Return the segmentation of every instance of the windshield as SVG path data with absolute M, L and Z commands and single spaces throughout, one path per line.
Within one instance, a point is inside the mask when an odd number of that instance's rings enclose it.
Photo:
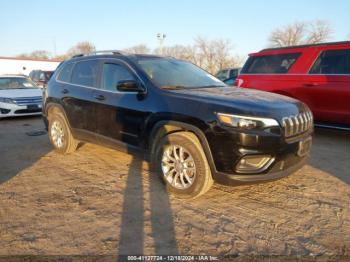
M 15 89 L 29 89 L 38 88 L 32 81 L 26 78 L 22 77 L 1 77 L 0 80 L 0 90 Z
M 183 61 L 170 58 L 140 58 L 137 62 L 145 72 L 154 84 L 162 88 L 185 88 L 208 87 L 212 87 L 225 86 L 225 84 L 218 79 L 208 73 L 202 69 L 196 66 L 191 63 Z
M 228 77 L 227 78 L 228 72 L 228 70 L 222 70 L 220 71 L 216 74 L 216 76 L 217 78 L 223 81 L 224 79 L 225 81 Z

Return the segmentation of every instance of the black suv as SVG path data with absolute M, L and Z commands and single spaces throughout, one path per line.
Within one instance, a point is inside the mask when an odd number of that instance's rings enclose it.
M 91 142 L 125 150 L 138 149 L 145 154 L 164 180 L 169 190 L 180 197 L 196 197 L 206 192 L 215 180 L 228 184 L 247 183 L 277 179 L 297 170 L 305 163 L 309 153 L 313 128 L 312 114 L 306 105 L 294 99 L 275 94 L 260 91 L 228 87 L 222 82 L 197 66 L 190 63 L 172 58 L 149 55 L 133 55 L 115 51 L 107 51 L 84 55 L 79 55 L 62 63 L 55 72 L 44 92 L 44 100 L 43 115 L 52 144 L 60 153 L 69 153 L 75 151 L 79 142 Z

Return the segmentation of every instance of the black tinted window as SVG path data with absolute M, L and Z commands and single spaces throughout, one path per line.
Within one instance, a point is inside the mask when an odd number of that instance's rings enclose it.
M 321 53 L 321 54 L 316 61 L 309 73 L 312 74 L 350 74 L 350 50 L 329 50 Z
M 239 70 L 237 69 L 232 69 L 230 72 L 230 74 L 229 78 L 237 77 L 239 73 Z
M 61 70 L 57 79 L 60 81 L 66 82 L 70 82 L 71 75 L 72 69 L 74 64 L 70 63 L 71 64 L 67 64 L 63 66 L 62 70 Z
M 127 69 L 121 65 L 115 64 L 111 64 L 107 63 L 109 64 L 104 64 L 103 68 L 102 85 L 102 89 L 113 91 L 116 91 L 116 87 L 119 81 L 128 80 L 135 80 L 134 76 Z
M 242 68 L 242 73 L 249 74 L 284 74 L 288 72 L 291 67 L 295 62 L 300 55 L 300 53 L 291 53 L 289 54 L 270 55 L 262 56 L 253 56 L 248 59 L 243 69 Z
M 73 70 L 72 79 L 71 83 L 91 87 L 96 87 L 97 79 L 98 61 L 96 60 L 87 60 L 89 61 L 85 61 L 77 62 Z

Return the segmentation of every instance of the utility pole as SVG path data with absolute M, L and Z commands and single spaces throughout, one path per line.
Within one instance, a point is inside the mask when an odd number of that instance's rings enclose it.
M 159 46 L 160 54 L 163 55 L 163 49 L 164 41 L 166 37 L 166 34 L 162 33 L 158 33 L 157 36 L 158 41 L 159 39 Z

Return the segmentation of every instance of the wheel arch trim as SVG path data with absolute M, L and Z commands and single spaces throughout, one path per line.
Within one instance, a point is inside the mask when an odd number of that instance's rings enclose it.
M 62 105 L 52 102 L 50 102 L 46 105 L 45 109 L 44 113 L 45 113 L 46 118 L 48 118 L 48 115 L 49 111 L 55 108 L 57 108 L 63 115 L 70 129 L 71 127 L 71 126 L 69 122 L 65 111 Z
M 186 123 L 178 121 L 170 120 L 161 120 L 154 125 L 150 133 L 148 141 L 150 155 L 152 160 L 155 152 L 156 144 L 165 136 L 174 133 L 184 131 L 194 133 L 198 139 L 202 147 L 207 158 L 208 163 L 212 173 L 214 176 L 217 172 L 215 164 L 209 144 L 207 139 L 203 131 L 199 128 L 191 124 Z

